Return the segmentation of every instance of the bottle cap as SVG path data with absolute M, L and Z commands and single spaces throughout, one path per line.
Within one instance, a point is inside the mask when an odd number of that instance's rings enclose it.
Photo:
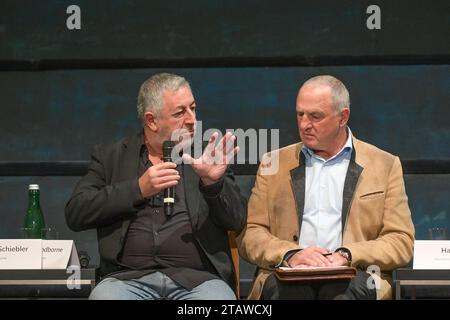
M 29 190 L 39 190 L 39 185 L 37 184 L 30 184 L 29 186 Z

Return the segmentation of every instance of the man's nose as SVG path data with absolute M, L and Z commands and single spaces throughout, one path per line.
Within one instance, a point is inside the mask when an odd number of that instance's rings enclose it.
M 307 118 L 309 117 L 303 116 L 300 120 L 300 129 L 305 130 L 311 128 L 311 121 Z
M 194 112 L 192 110 L 188 110 L 186 114 L 185 123 L 188 124 L 193 124 L 191 125 L 195 124 L 196 120 L 196 116 Z

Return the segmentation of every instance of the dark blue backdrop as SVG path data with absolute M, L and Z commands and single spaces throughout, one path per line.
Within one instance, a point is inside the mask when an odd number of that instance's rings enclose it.
M 184 75 L 190 80 L 198 105 L 198 116 L 203 122 L 203 128 L 234 129 L 280 128 L 280 146 L 298 141 L 295 114 L 295 99 L 299 85 L 314 74 L 332 74 L 343 80 L 350 92 L 352 104 L 350 126 L 355 136 L 406 159 L 450 159 L 450 19 L 450 2 L 436 0 L 429 3 L 420 0 L 376 1 L 381 8 L 382 30 L 368 30 L 366 9 L 373 1 L 324 0 L 314 1 L 221 1 L 199 0 L 194 3 L 176 0 L 169 2 L 136 0 L 124 1 L 20 1 L 4 0 L 0 5 L 0 161 L 34 161 L 87 160 L 93 144 L 116 140 L 139 129 L 135 106 L 139 85 L 154 72 L 170 71 Z M 39 182 L 42 190 L 42 206 L 48 223 L 64 238 L 75 239 L 78 248 L 89 252 L 95 265 L 98 261 L 95 231 L 72 233 L 65 225 L 63 208 L 79 177 L 0 177 L 0 238 L 18 238 L 27 203 L 27 185 Z M 446 226 L 450 232 L 449 203 L 450 178 L 446 174 L 404 176 L 418 239 L 426 239 L 429 226 Z M 82 30 L 69 32 L 66 27 L 66 9 L 72 3 L 81 7 Z M 255 179 L 251 176 L 239 176 L 238 182 L 247 197 Z M 243 277 L 252 278 L 252 268 L 244 264 Z

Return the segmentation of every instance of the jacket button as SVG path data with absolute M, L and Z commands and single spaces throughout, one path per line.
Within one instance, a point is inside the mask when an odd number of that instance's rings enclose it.
M 296 242 L 298 241 L 298 236 L 296 235 L 293 236 L 293 241 L 297 241 Z

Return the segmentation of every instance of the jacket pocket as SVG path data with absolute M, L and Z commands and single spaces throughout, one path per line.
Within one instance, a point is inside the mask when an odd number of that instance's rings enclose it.
M 359 200 L 364 200 L 375 199 L 384 197 L 385 193 L 384 191 L 374 191 L 376 192 L 372 192 L 364 194 L 359 197 L 361 199 Z

